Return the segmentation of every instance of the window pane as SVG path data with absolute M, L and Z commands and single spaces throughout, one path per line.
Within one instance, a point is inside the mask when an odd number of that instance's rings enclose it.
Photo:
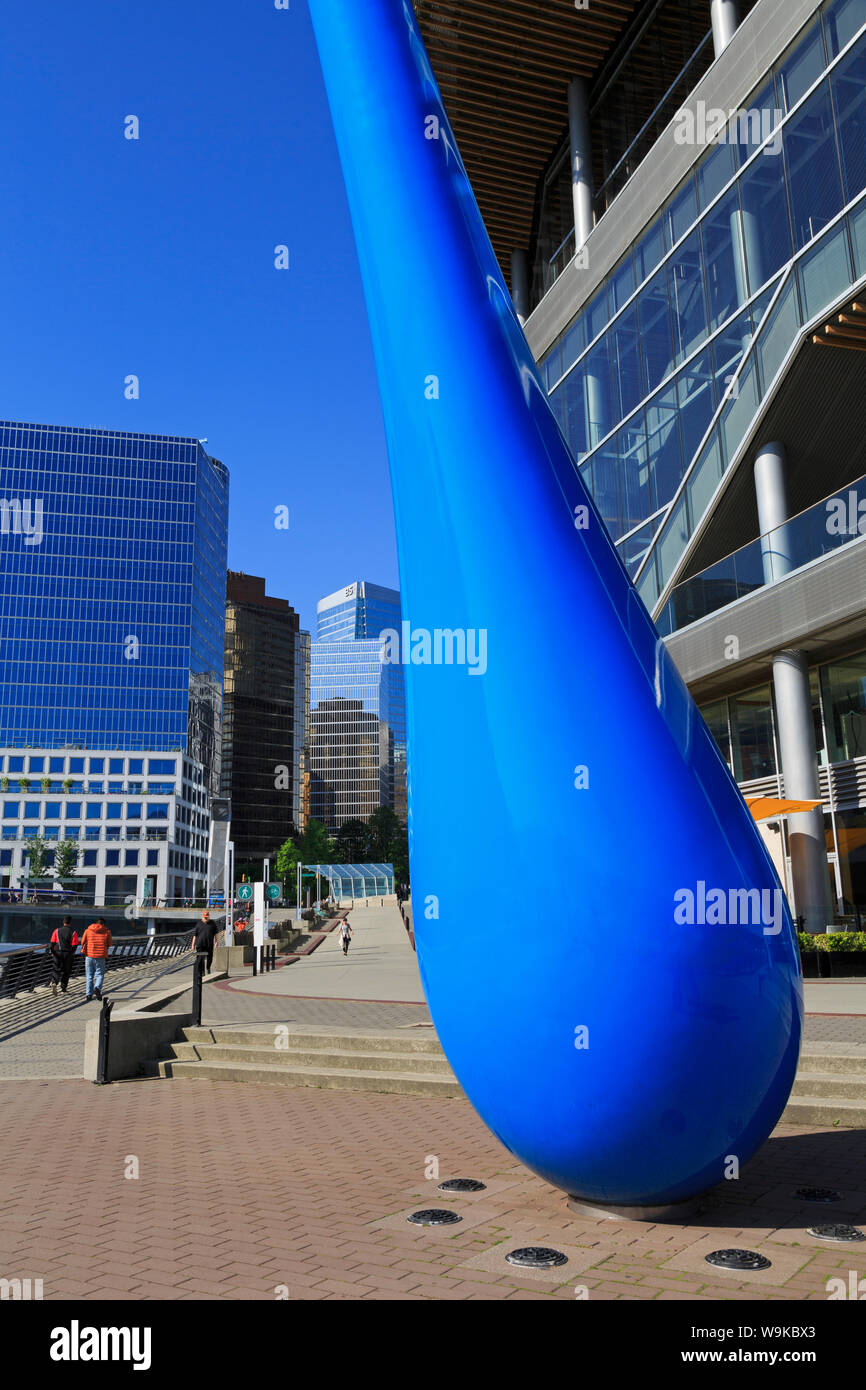
M 714 152 L 705 158 L 698 171 L 697 180 L 701 209 L 706 209 L 711 201 L 732 178 L 736 170 L 735 149 L 733 145 L 727 142 L 718 146 Z
M 801 263 L 799 269 L 801 290 L 806 319 L 812 318 L 835 298 L 851 283 L 852 277 L 848 244 L 847 222 L 844 218 L 835 232 L 820 243 Z
M 791 272 L 788 284 L 771 312 L 771 318 L 763 331 L 757 348 L 764 392 L 768 389 L 793 343 L 800 326 L 796 276 Z
M 629 528 L 623 525 L 623 510 L 620 498 L 620 475 L 619 458 L 616 438 L 614 436 L 594 457 L 592 475 L 592 496 L 607 528 L 615 538 L 621 535 Z
M 583 361 L 585 376 L 588 437 L 593 448 L 611 429 L 611 387 L 610 334 L 604 336 L 586 356 Z
M 700 712 L 716 742 L 724 759 L 730 766 L 731 754 L 727 704 L 727 700 L 722 700 L 700 707 Z
M 825 11 L 825 25 L 829 49 L 831 57 L 836 57 L 866 21 L 866 0 L 837 0 Z
M 780 151 L 776 154 L 761 153 L 742 174 L 739 182 L 742 207 L 742 241 L 748 268 L 749 294 L 754 294 L 792 257 L 793 249 L 783 160 Z
M 589 447 L 586 415 L 584 369 L 582 364 L 574 368 L 556 394 L 564 397 L 564 413 L 565 423 L 564 432 L 572 452 L 578 460 L 586 453 Z
M 617 310 L 622 307 L 634 291 L 636 287 L 633 255 L 630 252 L 623 264 L 612 277 L 611 287 L 612 309 Z
M 866 44 L 861 43 L 856 46 L 831 77 L 841 147 L 846 200 L 850 201 L 866 187 Z
M 731 733 L 733 737 L 734 775 L 739 782 L 748 781 L 776 774 L 776 763 L 773 736 L 773 720 L 769 686 L 764 686 L 730 700 Z
M 822 25 L 819 17 L 808 34 L 803 38 L 780 70 L 781 88 L 786 110 L 790 111 L 795 104 L 818 79 L 826 66 L 825 61 Z
M 631 530 L 658 509 L 654 498 L 648 458 L 644 412 L 640 412 L 633 422 L 619 433 L 618 439 L 624 511 L 623 531 Z
M 612 338 L 614 398 L 614 418 L 619 421 L 629 414 L 645 395 L 638 330 L 636 306 L 632 306 L 616 322 L 611 331 Z
M 653 278 L 638 297 L 638 308 L 647 390 L 651 393 L 669 372 L 673 364 L 673 342 L 666 270 L 662 269 Z
M 650 457 L 653 461 L 654 483 L 657 507 L 664 506 L 671 500 L 683 476 L 684 467 L 676 384 L 654 397 L 647 407 L 647 422 Z
M 704 288 L 700 233 L 697 228 L 668 262 L 670 299 L 673 313 L 674 344 L 678 363 L 683 361 L 700 343 L 707 335 L 707 315 Z
M 822 668 L 821 673 L 830 763 L 866 756 L 866 652 Z
M 717 436 L 719 432 L 715 429 L 686 485 L 686 492 L 691 523 L 691 533 L 695 530 L 702 519 L 722 477 L 723 469 L 721 452 Z
M 714 386 L 714 374 L 709 349 L 687 365 L 677 378 L 677 388 L 683 443 L 684 460 L 686 468 L 691 463 L 709 426 L 716 407 L 716 398 Z
M 703 220 L 702 230 L 709 308 L 709 320 L 711 330 L 716 328 L 734 313 L 747 297 L 746 282 L 743 269 L 739 238 L 739 191 L 735 186 Z
M 664 232 L 661 217 L 644 235 L 638 243 L 635 252 L 635 262 L 638 284 L 642 283 L 656 268 L 664 255 L 666 249 Z
M 791 201 L 796 249 L 801 249 L 822 230 L 842 206 L 842 191 L 828 83 L 825 82 L 787 126 L 784 135 L 785 156 Z
M 686 232 L 694 222 L 698 214 L 695 178 L 690 177 L 685 186 L 662 215 L 666 218 L 669 245 L 674 245 Z

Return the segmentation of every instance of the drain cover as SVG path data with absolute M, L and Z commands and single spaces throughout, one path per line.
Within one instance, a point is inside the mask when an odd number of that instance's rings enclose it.
M 438 1185 L 438 1190 L 451 1193 L 472 1192 L 476 1192 L 486 1190 L 486 1184 L 474 1179 L 466 1178 L 456 1178 L 447 1180 Z
M 411 1213 L 406 1220 L 411 1223 L 426 1226 L 441 1226 L 458 1223 L 463 1219 L 458 1213 L 450 1209 L 422 1209 Z
M 733 1270 L 754 1271 L 764 1270 L 771 1267 L 771 1261 L 756 1252 L 742 1249 L 722 1249 L 708 1254 L 705 1258 L 706 1262 L 714 1266 Z
M 568 1257 L 561 1252 L 548 1247 L 526 1247 L 517 1249 L 507 1254 L 506 1261 L 513 1265 L 526 1268 L 543 1269 L 558 1267 L 568 1263 Z
M 823 1203 L 835 1202 L 841 1200 L 841 1194 L 834 1189 L 819 1187 L 805 1187 L 797 1190 L 794 1194 L 796 1198 L 806 1202 Z
M 838 1224 L 821 1224 L 808 1229 L 807 1234 L 823 1240 L 839 1242 L 856 1242 L 866 1240 L 866 1235 L 854 1225 Z

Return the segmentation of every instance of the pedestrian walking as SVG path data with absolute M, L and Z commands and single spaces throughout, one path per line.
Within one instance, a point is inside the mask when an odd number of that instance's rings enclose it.
M 66 994 L 74 959 L 75 948 L 80 944 L 77 932 L 73 930 L 71 917 L 65 915 L 61 926 L 54 931 L 49 942 L 52 956 L 52 995 L 56 996 L 59 984 L 62 993 Z
M 210 913 L 206 908 L 202 913 L 202 918 L 197 926 L 192 945 L 196 952 L 206 954 L 206 974 L 211 972 L 214 944 L 217 931 L 216 923 L 210 921 Z
M 81 941 L 82 951 L 85 958 L 86 1002 L 94 998 L 101 1000 L 103 983 L 108 953 L 112 943 L 112 935 L 103 918 L 99 917 L 86 928 Z
M 354 930 L 349 923 L 348 916 L 342 920 L 340 931 L 340 940 L 344 956 L 348 955 L 349 942 Z

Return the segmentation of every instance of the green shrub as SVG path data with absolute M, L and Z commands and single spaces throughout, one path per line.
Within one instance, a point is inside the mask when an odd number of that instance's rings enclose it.
M 830 932 L 816 935 L 814 939 L 818 949 L 834 952 L 866 951 L 866 932 Z
M 797 938 L 798 946 L 801 953 L 817 949 L 817 943 L 816 939 L 812 934 L 804 932 L 797 932 Z

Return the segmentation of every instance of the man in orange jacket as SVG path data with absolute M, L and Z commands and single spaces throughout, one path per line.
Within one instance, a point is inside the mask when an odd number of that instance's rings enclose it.
M 85 958 L 85 968 L 86 988 L 85 1003 L 93 998 L 102 1000 L 102 987 L 109 948 L 112 944 L 112 935 L 105 923 L 104 919 L 100 917 L 86 928 L 82 938 L 82 952 Z

